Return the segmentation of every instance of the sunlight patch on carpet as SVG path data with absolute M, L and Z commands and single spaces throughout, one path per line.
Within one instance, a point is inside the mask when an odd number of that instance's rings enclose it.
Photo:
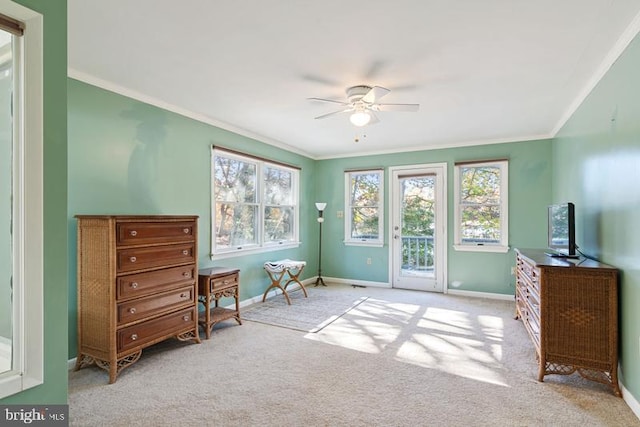
M 416 314 L 420 307 L 414 304 L 391 302 L 370 298 L 365 301 L 347 313 L 316 337 L 310 337 L 328 344 L 336 345 L 354 350 L 372 354 L 381 353 L 388 345 L 397 341 L 403 329 Z
M 391 302 L 369 298 L 334 322 L 320 333 L 308 337 L 314 340 L 333 345 L 370 354 L 380 354 L 386 352 L 397 361 L 501 386 L 507 386 L 503 373 L 502 357 L 503 321 L 498 316 L 478 315 L 474 316 L 462 311 L 404 303 Z M 413 325 L 411 334 L 403 335 L 407 325 Z

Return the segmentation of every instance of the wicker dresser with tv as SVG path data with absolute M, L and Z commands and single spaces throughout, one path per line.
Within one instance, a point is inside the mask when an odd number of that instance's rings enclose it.
M 543 249 L 516 249 L 516 318 L 521 319 L 536 348 L 538 364 L 538 380 L 543 381 L 545 375 L 552 374 L 568 375 L 577 372 L 585 378 L 609 385 L 617 396 L 621 396 L 617 378 L 618 358 L 618 290 L 617 280 L 618 272 L 616 268 L 586 258 L 574 259 L 555 258 L 546 255 Z
M 171 337 L 186 341 L 200 342 L 198 331 L 197 256 L 197 216 L 113 216 L 77 215 L 78 349 L 76 369 L 95 363 L 109 372 L 109 382 L 114 383 L 120 371 L 138 361 L 144 348 Z

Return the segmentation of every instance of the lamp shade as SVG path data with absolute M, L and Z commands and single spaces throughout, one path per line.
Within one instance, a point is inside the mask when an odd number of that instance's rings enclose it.
M 350 120 L 352 124 L 359 127 L 364 126 L 369 123 L 371 119 L 371 115 L 367 112 L 365 111 L 356 111 L 350 116 Z
M 318 211 L 323 211 L 325 208 L 327 204 L 327 203 L 320 202 L 316 202 L 315 205 Z

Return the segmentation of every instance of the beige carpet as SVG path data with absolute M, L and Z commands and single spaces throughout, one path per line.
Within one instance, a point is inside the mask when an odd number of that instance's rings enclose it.
M 308 286 L 306 298 L 301 288 L 287 292 L 292 305 L 288 304 L 283 294 L 272 296 L 265 301 L 254 304 L 242 311 L 242 319 L 283 327 L 306 332 L 316 333 L 367 299 L 362 293 L 355 290 L 350 293 L 349 288 L 344 288 L 339 292 L 335 292 L 335 289 L 326 287 L 316 287 Z
M 328 290 L 348 294 L 345 301 L 353 301 L 354 292 L 367 299 L 315 334 L 248 321 L 241 326 L 230 320 L 215 328 L 211 339 L 199 345 L 167 341 L 144 351 L 140 361 L 123 372 L 115 384 L 107 385 L 107 373 L 95 367 L 69 373 L 70 424 L 76 426 L 513 426 L 640 426 L 640 422 L 622 399 L 614 396 L 606 386 L 585 381 L 578 376 L 548 376 L 543 383 L 537 382 L 534 350 L 521 322 L 513 320 L 513 303 L 418 292 L 330 285 Z

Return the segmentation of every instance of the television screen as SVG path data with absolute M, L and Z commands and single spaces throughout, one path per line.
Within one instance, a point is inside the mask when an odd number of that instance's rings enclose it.
M 575 210 L 574 203 L 568 203 L 552 205 L 548 207 L 548 247 L 556 251 L 561 254 L 571 256 L 575 256 L 576 252 L 575 237 Z

